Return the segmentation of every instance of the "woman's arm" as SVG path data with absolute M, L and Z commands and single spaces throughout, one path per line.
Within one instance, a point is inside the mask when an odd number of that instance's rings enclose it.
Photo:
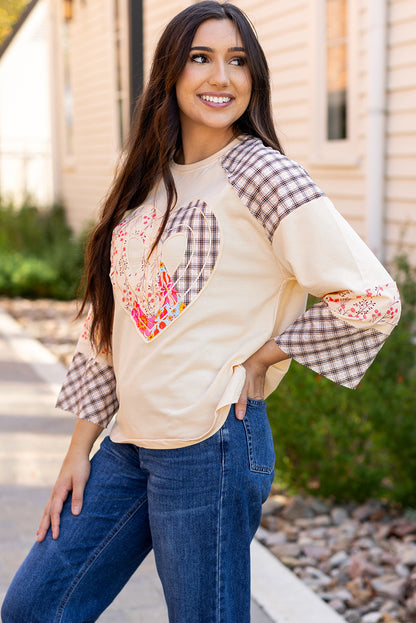
M 289 358 L 287 354 L 282 351 L 273 338 L 271 338 L 242 364 L 246 371 L 246 380 L 235 408 L 236 417 L 241 420 L 245 417 L 247 398 L 263 400 L 264 396 L 264 388 L 266 372 L 270 366 Z
M 84 419 L 78 419 L 75 426 L 70 445 L 50 497 L 45 507 L 37 533 L 37 541 L 41 542 L 45 537 L 50 526 L 52 526 L 52 535 L 55 540 L 59 535 L 60 516 L 63 505 L 69 494 L 72 490 L 72 499 L 71 510 L 74 515 L 78 515 L 82 509 L 84 489 L 90 474 L 90 466 L 89 455 L 95 441 L 103 430 L 101 426 Z

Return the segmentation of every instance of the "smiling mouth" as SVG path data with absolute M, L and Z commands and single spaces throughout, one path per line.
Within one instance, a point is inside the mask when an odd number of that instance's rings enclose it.
M 215 104 L 226 104 L 230 102 L 232 98 L 227 96 L 219 96 L 203 95 L 198 96 L 204 101 L 207 102 Z

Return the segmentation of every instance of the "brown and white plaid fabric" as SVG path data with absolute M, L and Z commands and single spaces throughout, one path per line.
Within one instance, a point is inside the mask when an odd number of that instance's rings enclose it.
M 101 426 L 106 427 L 118 409 L 119 404 L 116 393 L 116 382 L 114 372 L 111 366 L 101 364 L 95 360 L 87 358 L 85 354 L 77 351 L 68 370 L 65 380 L 58 396 L 56 406 L 72 413 L 83 419 L 88 420 Z
M 253 137 L 247 137 L 239 144 L 226 153 L 221 162 L 231 184 L 242 201 L 248 208 L 252 215 L 260 221 L 265 229 L 271 241 L 275 231 L 282 219 L 290 214 L 293 210 L 314 199 L 324 196 L 324 192 L 320 189 L 301 166 L 272 148 L 264 146 L 260 139 Z
M 162 237 L 162 243 L 177 233 L 183 233 L 186 238 L 186 246 L 183 258 L 172 277 L 172 281 L 176 290 L 187 305 L 199 294 L 210 277 L 214 269 L 219 254 L 220 244 L 220 232 L 215 214 L 210 210 L 205 202 L 200 200 L 195 200 L 173 212 Z
M 279 336 L 275 338 L 276 343 L 288 355 L 300 363 L 325 376 L 335 382 L 351 388 L 355 388 L 381 348 L 388 336 L 371 328 L 361 329 L 335 317 L 324 302 L 319 302 L 309 309 L 292 324 Z

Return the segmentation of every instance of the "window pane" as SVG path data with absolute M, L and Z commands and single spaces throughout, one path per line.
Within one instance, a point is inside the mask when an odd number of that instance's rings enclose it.
M 347 0 L 326 0 L 326 48 L 327 68 L 326 72 L 327 110 L 327 140 L 341 140 L 347 138 L 347 98 L 348 84 L 347 61 Z

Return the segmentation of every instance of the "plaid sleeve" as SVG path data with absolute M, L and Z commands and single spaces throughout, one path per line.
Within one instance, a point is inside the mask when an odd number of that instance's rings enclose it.
M 401 309 L 398 289 L 390 275 L 357 234 L 335 209 L 328 198 L 320 198 L 305 205 L 289 215 L 280 224 L 273 241 L 275 255 L 287 276 L 287 281 L 295 280 L 302 290 L 322 300 L 287 325 L 274 340 L 282 350 L 300 363 L 336 382 L 350 388 L 356 387 L 399 319 Z
M 285 331 L 275 339 L 278 346 L 293 359 L 335 382 L 350 388 L 355 388 L 363 376 L 387 338 L 388 334 L 382 333 L 372 328 L 357 328 L 334 316 L 323 300 L 311 308 L 301 316 Z
M 90 421 L 103 427 L 107 426 L 118 408 L 118 401 L 116 393 L 116 382 L 113 367 L 88 356 L 81 352 L 76 352 L 68 370 L 65 380 L 58 396 L 56 406 L 64 410 L 75 414 L 79 417 Z

